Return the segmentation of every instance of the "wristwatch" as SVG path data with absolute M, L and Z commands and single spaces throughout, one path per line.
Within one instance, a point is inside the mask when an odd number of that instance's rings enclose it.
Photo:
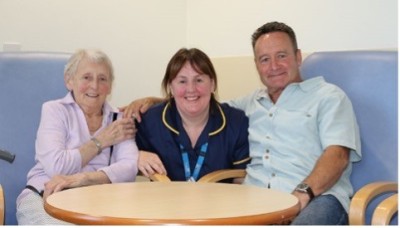
M 314 197 L 315 196 L 310 186 L 307 184 L 303 182 L 296 186 L 295 191 L 308 194 L 308 195 L 310 199 L 310 202 Z

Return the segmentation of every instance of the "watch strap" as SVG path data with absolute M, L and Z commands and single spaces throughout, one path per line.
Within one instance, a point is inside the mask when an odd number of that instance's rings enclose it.
M 90 141 L 93 141 L 96 146 L 98 150 L 97 154 L 100 154 L 102 151 L 102 145 L 98 139 L 94 137 L 90 139 L 92 140 Z
M 310 199 L 310 201 L 315 197 L 314 193 L 310 186 L 307 184 L 303 182 L 304 183 L 301 183 L 297 186 L 295 190 L 299 192 L 306 193 L 307 193 Z

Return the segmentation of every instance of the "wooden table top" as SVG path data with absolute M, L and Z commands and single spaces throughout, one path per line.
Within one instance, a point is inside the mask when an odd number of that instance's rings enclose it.
M 232 184 L 210 183 L 172 182 L 167 183 L 159 182 L 136 182 L 132 183 L 106 184 L 70 189 L 50 195 L 45 202 L 45 210 L 52 216 L 72 223 L 85 225 L 92 224 L 154 224 L 212 224 L 216 225 L 229 224 L 241 224 L 245 225 L 258 224 L 280 224 L 297 215 L 300 207 L 297 198 L 290 194 L 269 189 L 251 186 Z

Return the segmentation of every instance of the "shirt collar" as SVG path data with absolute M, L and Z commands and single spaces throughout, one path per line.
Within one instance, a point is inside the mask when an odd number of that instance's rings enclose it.
M 317 76 L 304 81 L 300 83 L 295 83 L 293 84 L 297 84 L 298 87 L 305 92 L 311 91 L 312 90 L 317 87 L 320 87 L 325 81 L 323 77 L 321 76 Z
M 61 99 L 61 103 L 67 105 L 75 105 L 76 107 L 80 107 L 79 106 L 74 99 L 74 98 L 71 91 L 70 92 L 69 91 L 65 97 Z M 118 113 L 120 111 L 114 108 L 106 101 L 103 106 L 103 112 L 105 115 L 103 116 L 106 116 L 111 117 L 114 112 Z
M 325 82 L 324 78 L 321 76 L 317 76 L 301 82 L 292 83 L 288 85 L 285 89 L 292 87 L 297 87 L 301 89 L 302 91 L 307 92 L 314 89 L 314 88 L 322 86 L 320 85 Z M 266 88 L 264 89 L 260 89 L 256 95 L 256 98 L 257 100 L 266 99 L 270 100 L 270 98 L 268 94 L 268 89 Z

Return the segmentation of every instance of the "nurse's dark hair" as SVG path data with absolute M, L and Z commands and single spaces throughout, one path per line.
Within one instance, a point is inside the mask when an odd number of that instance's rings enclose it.
M 179 72 L 185 64 L 187 62 L 191 63 L 190 64 L 197 73 L 202 74 L 208 75 L 214 82 L 215 86 L 215 90 L 212 95 L 212 99 L 216 100 L 215 95 L 217 91 L 217 76 L 213 65 L 209 57 L 202 51 L 196 48 L 181 48 L 175 53 L 168 63 L 162 83 L 162 91 L 166 98 L 171 98 L 172 96 L 170 89 L 170 84 L 177 76 Z

